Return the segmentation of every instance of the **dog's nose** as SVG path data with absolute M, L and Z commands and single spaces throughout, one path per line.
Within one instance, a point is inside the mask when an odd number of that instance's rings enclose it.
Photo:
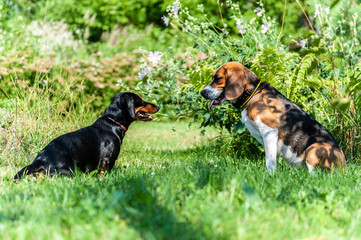
M 156 106 L 156 111 L 158 112 L 160 108 L 161 107 Z
M 202 95 L 205 99 L 206 98 L 207 92 L 206 88 L 205 90 L 204 88 L 201 92 L 201 97 Z

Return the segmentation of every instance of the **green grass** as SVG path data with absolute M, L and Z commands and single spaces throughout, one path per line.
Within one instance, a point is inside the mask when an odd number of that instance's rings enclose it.
M 310 176 L 305 169 L 293 170 L 281 161 L 278 170 L 273 176 L 266 172 L 262 155 L 252 156 L 243 159 L 232 150 L 227 150 L 213 139 L 218 133 L 212 129 L 207 130 L 205 136 L 200 136 L 201 129 L 194 125 L 190 127 L 187 122 L 166 122 L 156 121 L 145 123 L 141 122 L 133 124 L 127 133 L 115 168 L 101 179 L 95 174 L 78 174 L 73 178 L 59 177 L 36 180 L 29 178 L 25 179 L 19 184 L 12 183 L 11 177 L 25 164 L 31 162 L 36 153 L 30 151 L 18 155 L 9 153 L 9 157 L 3 155 L 0 164 L 0 239 L 302 239 L 306 238 L 327 239 L 361 239 L 361 190 L 360 167 L 349 163 L 349 169 L 345 172 L 327 174 L 320 172 Z M 47 142 L 43 139 L 39 145 L 33 143 L 39 151 Z M 24 156 L 29 158 L 20 160 Z

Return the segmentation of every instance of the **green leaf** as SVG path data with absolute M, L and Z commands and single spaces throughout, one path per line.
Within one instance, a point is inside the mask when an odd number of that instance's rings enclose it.
M 233 125 L 232 128 L 235 135 L 236 133 L 236 135 L 241 133 L 245 131 L 246 129 L 245 125 L 241 122 L 239 120 L 239 122 Z
M 246 201 L 245 202 L 245 209 L 254 208 L 258 206 L 261 205 L 262 202 L 260 197 L 253 187 L 246 182 L 245 181 L 242 185 L 242 191 Z
M 210 118 L 211 118 L 211 114 L 209 113 L 207 113 L 203 115 L 203 118 L 205 122 L 209 122 Z

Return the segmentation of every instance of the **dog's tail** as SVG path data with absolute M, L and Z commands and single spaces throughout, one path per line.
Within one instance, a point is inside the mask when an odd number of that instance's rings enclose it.
M 14 176 L 14 180 L 21 180 L 24 176 L 33 174 L 34 173 L 39 172 L 44 170 L 44 166 L 43 166 L 42 162 L 38 161 L 36 161 L 31 164 L 23 168 Z

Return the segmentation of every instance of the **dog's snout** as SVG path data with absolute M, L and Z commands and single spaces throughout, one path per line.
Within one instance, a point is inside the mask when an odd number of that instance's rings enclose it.
M 207 89 L 203 89 L 201 92 L 201 96 L 205 98 L 206 98 L 207 92 L 208 92 Z
M 156 111 L 157 113 L 160 109 L 160 107 L 159 106 L 155 106 Z

